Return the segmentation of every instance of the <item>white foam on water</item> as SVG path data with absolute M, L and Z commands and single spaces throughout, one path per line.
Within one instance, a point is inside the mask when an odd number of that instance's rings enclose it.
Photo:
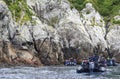
M 110 79 L 110 78 L 112 79 L 116 79 L 115 75 L 111 73 L 114 69 L 115 70 L 115 68 L 111 69 L 108 69 L 107 72 L 101 73 L 82 73 L 80 74 L 76 73 L 77 66 L 73 66 L 69 67 L 65 66 L 65 67 L 63 66 L 59 67 L 49 66 L 51 67 L 47 66 L 49 67 L 38 67 L 40 68 L 34 67 L 36 68 L 32 67 L 23 67 L 7 68 L 1 68 L 0 71 L 0 79 Z M 120 75 L 117 75 L 117 78 L 120 78 Z M 117 72 L 120 72 L 119 69 Z M 117 71 L 113 71 L 115 72 Z

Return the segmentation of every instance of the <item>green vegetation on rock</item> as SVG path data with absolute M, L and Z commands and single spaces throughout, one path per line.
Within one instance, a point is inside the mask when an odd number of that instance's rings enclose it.
M 92 3 L 95 9 L 103 16 L 105 21 L 111 21 L 111 23 L 120 23 L 118 22 L 113 21 L 114 16 L 120 14 L 118 11 L 120 10 L 120 0 L 69 0 L 70 4 L 71 2 L 71 7 L 75 7 L 76 9 L 80 11 L 81 10 L 85 7 L 85 4 L 89 2 L 90 3 Z
M 31 18 L 33 14 L 30 10 L 29 6 L 27 5 L 26 0 L 4 0 L 8 6 L 8 7 L 12 13 L 13 18 L 16 22 L 20 22 L 20 24 L 21 24 L 27 21 L 31 21 L 32 18 Z
M 115 21 L 117 20 L 113 20 L 113 23 L 116 24 L 120 24 L 120 20 Z
M 73 8 L 73 7 L 80 11 L 84 8 L 86 3 L 92 3 L 94 8 L 104 17 L 105 24 L 106 34 L 104 38 L 106 39 L 107 33 L 109 32 L 110 28 L 111 25 L 114 24 L 120 24 L 120 20 L 116 20 L 113 18 L 117 15 L 119 15 L 120 17 L 120 0 L 69 0 L 70 4 L 71 4 L 71 8 Z M 92 26 L 94 26 L 94 22 L 92 22 Z M 86 13 L 89 14 L 89 12 Z
M 81 10 L 85 7 L 86 1 L 87 0 L 68 0 L 71 4 L 71 8 L 75 8 L 80 11 Z
M 104 15 L 105 21 L 111 21 L 112 24 L 114 16 L 118 15 L 120 13 L 118 12 L 120 9 L 120 0 L 97 0 L 96 3 L 97 1 L 96 5 L 97 3 L 97 8 L 96 8 L 100 13 L 103 17 Z

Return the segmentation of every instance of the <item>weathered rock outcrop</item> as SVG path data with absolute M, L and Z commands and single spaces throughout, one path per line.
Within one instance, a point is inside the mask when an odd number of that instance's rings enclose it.
M 37 14 L 38 14 L 41 21 L 53 27 L 53 32 L 56 33 L 55 36 L 58 36 L 59 39 L 58 39 L 62 47 L 62 49 L 66 49 L 67 47 L 68 51 L 64 52 L 64 55 L 68 52 L 69 55 L 71 50 L 70 48 L 73 48 L 78 51 L 82 50 L 86 52 L 91 52 L 93 47 L 96 46 L 97 46 L 98 43 L 102 45 L 102 50 L 104 50 L 107 46 L 106 42 L 104 38 L 105 34 L 104 22 L 102 18 L 99 14 L 99 13 L 95 11 L 95 10 L 90 3 L 85 6 L 87 7 L 80 12 L 80 13 L 75 9 L 71 9 L 68 2 L 66 0 L 62 0 L 58 1 L 57 0 L 53 1 L 45 1 L 45 3 L 38 4 L 36 3 L 33 7 L 33 8 Z M 73 51 L 70 53 L 75 52 L 77 51 Z M 89 11 L 89 14 L 86 13 Z M 72 57 L 72 55 L 69 56 Z
M 78 59 L 78 60 L 84 57 L 88 56 L 88 54 L 93 53 L 93 48 L 99 45 L 100 49 L 99 53 L 104 52 L 105 48 L 110 47 L 111 47 L 111 52 L 113 52 L 117 51 L 118 53 L 115 54 L 119 54 L 118 48 L 119 50 L 119 38 L 120 40 L 119 33 L 119 24 L 117 27 L 117 25 L 110 29 L 109 33 L 107 35 L 107 40 L 104 38 L 106 34 L 105 23 L 102 17 L 93 7 L 91 3 L 87 3 L 85 8 L 81 11 L 80 12 L 75 9 L 75 8 L 71 9 L 70 6 L 69 2 L 66 0 L 36 0 L 30 1 L 32 0 L 27 0 L 27 4 L 30 6 L 32 10 L 35 15 L 33 17 L 32 15 L 32 20 L 36 22 L 36 24 L 33 24 L 29 22 L 27 22 L 21 26 L 13 20 L 11 13 L 8 8 L 6 4 L 2 1 L 0 1 L 0 53 L 0 58 L 8 62 L 18 63 L 21 62 L 25 62 L 34 65 L 42 65 L 40 64 L 51 65 L 60 64 L 64 62 L 64 59 L 68 59 L 72 57 Z
M 1 40 L 0 43 L 1 41 L 0 46 L 1 55 L 0 58 L 2 63 L 3 61 L 8 63 L 10 64 L 14 63 L 15 64 L 19 64 L 21 61 L 23 64 L 27 63 L 33 65 L 37 65 L 39 64 L 40 66 L 41 62 L 41 61 L 33 55 L 35 55 L 36 54 L 32 51 L 29 50 L 31 49 L 25 49 L 21 48 L 24 46 L 22 44 L 25 42 L 29 41 L 32 42 L 28 39 L 27 39 L 20 37 L 23 36 L 19 34 L 19 30 L 18 29 L 19 29 L 17 26 L 17 30 L 15 27 L 16 25 L 12 19 L 12 16 L 8 8 L 7 9 L 7 5 L 2 1 L 0 1 L 0 12 L 1 10 L 0 15 L 1 13 L 0 17 L 1 15 L 0 22 L 0 37 L 1 35 L 0 40 Z M 30 37 L 27 35 L 31 34 L 26 32 L 29 32 L 29 30 L 27 31 L 28 30 L 23 30 L 22 28 L 22 32 L 23 31 L 27 34 L 26 37 L 26 38 Z M 20 33 L 23 34 L 23 32 Z
M 120 37 L 120 25 L 113 25 L 108 34 L 107 35 L 107 42 L 108 46 L 111 50 L 111 52 L 113 55 L 114 56 L 118 59 L 116 60 L 119 60 L 120 62 L 119 58 L 120 54 L 120 41 L 119 43 Z

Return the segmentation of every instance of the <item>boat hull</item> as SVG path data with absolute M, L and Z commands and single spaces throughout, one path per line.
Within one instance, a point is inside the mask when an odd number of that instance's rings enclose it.
M 85 69 L 81 67 L 81 69 L 76 69 L 76 72 L 79 73 L 84 73 L 97 72 L 105 72 L 106 70 L 106 68 L 105 67 L 101 67 L 97 69 L 89 70 L 91 69 Z
M 112 60 L 107 60 L 107 66 L 117 66 L 119 64 L 115 62 L 117 61 L 110 59 Z

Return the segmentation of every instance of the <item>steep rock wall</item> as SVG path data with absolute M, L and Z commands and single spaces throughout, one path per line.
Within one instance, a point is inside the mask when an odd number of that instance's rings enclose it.
M 36 0 L 30 1 L 32 0 L 27 0 L 27 4 L 31 7 L 32 11 L 36 15 L 32 16 L 32 20 L 36 22 L 35 24 L 28 22 L 25 23 L 21 26 L 13 20 L 11 13 L 8 8 L 6 4 L 2 1 L 0 1 L 0 31 L 1 45 L 0 50 L 1 56 L 8 59 L 10 62 L 11 58 L 7 57 L 7 54 L 5 54 L 6 57 L 3 56 L 4 52 L 2 47 L 4 47 L 2 43 L 5 41 L 6 42 L 10 42 L 10 47 L 11 45 L 14 50 L 16 50 L 14 53 L 15 58 L 17 56 L 22 59 L 20 60 L 24 60 L 27 62 L 32 63 L 31 60 L 36 64 L 36 62 L 38 62 L 40 66 L 41 62 L 46 65 L 56 64 L 60 64 L 63 63 L 65 59 L 68 59 L 72 57 L 77 59 L 78 60 L 88 56 L 91 53 L 93 53 L 93 48 L 99 45 L 100 47 L 100 53 L 104 52 L 105 48 L 110 47 L 111 47 L 111 51 L 116 51 L 117 51 L 116 56 L 117 55 L 119 54 L 118 48 L 119 50 L 119 25 L 114 27 L 110 29 L 109 33 L 107 35 L 107 40 L 104 39 L 106 33 L 105 24 L 105 23 L 102 17 L 93 7 L 91 3 L 87 3 L 85 8 L 81 11 L 77 11 L 75 8 L 71 9 L 70 4 L 67 0 Z

